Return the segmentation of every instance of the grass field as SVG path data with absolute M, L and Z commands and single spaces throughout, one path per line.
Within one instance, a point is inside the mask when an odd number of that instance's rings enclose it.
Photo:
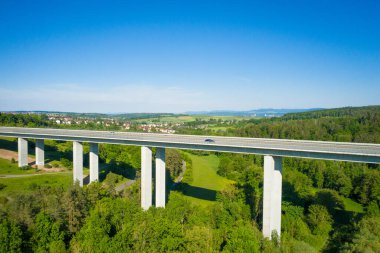
M 0 192 L 0 196 L 5 196 L 12 195 L 12 193 L 26 192 L 30 192 L 35 190 L 37 186 L 61 186 L 65 188 L 72 184 L 73 179 L 72 178 L 72 173 L 67 172 L 61 173 L 37 175 L 15 178 L 0 178 L 0 184 L 6 185 Z
M 0 175 L 15 174 L 27 174 L 36 173 L 35 169 L 23 170 L 19 168 L 17 163 L 12 163 L 8 160 L 1 158 L 0 159 Z
M 227 131 L 227 129 L 231 128 L 231 129 L 234 127 L 222 126 L 208 126 L 208 128 L 214 131 Z
M 13 193 L 34 191 L 38 186 L 60 186 L 67 187 L 72 184 L 72 172 L 36 172 L 36 169 L 24 170 L 20 169 L 17 164 L 5 159 L 0 158 L 0 196 L 9 196 Z M 21 177 L 6 178 L 4 177 L 8 175 L 15 175 Z
M 347 224 L 351 222 L 353 218 L 359 214 L 365 213 L 364 212 L 363 206 L 359 203 L 358 203 L 351 199 L 340 196 L 341 200 L 342 200 L 344 205 L 344 209 L 336 208 L 335 207 L 335 212 L 333 215 L 333 219 L 336 224 Z
M 356 202 L 349 198 L 346 198 L 342 197 L 343 203 L 344 203 L 345 211 L 355 212 L 356 213 L 363 213 L 364 211 L 363 206 L 359 203 Z
M 221 190 L 230 184 L 234 182 L 218 175 L 217 170 L 219 162 L 219 158 L 215 155 L 201 156 L 190 154 L 187 155 L 192 159 L 193 171 L 193 182 L 190 184 L 185 186 L 184 195 L 188 198 L 193 202 L 202 206 L 206 206 L 212 203 L 216 198 L 216 193 Z

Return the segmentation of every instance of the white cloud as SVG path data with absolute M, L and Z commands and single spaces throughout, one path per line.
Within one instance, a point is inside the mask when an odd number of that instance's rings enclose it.
M 46 86 L 40 85 L 33 87 L 29 86 L 23 87 L 0 87 L 0 111 L 25 110 L 38 110 L 61 111 L 118 113 L 127 112 L 177 112 L 212 110 L 246 110 L 258 108 L 299 108 L 322 107 L 336 107 L 350 105 L 376 104 L 378 97 L 377 91 L 371 92 L 361 89 L 354 96 L 332 86 L 328 92 L 324 89 L 317 89 L 307 86 L 301 87 L 284 82 L 275 89 L 262 80 L 262 85 L 253 85 L 237 84 L 229 86 L 195 86 L 187 85 L 186 87 L 169 85 L 165 86 L 153 85 L 105 85 L 95 87 L 71 84 L 67 84 Z M 357 97 L 365 97 L 365 103 Z
M 146 85 L 134 85 L 116 86 L 90 87 L 68 84 L 70 85 L 41 86 L 33 88 L 31 87 L 19 89 L 19 88 L 0 88 L 0 110 L 48 110 L 90 112 L 182 112 L 192 108 L 200 109 L 208 100 L 207 95 L 200 91 L 190 90 L 179 87 L 157 87 Z

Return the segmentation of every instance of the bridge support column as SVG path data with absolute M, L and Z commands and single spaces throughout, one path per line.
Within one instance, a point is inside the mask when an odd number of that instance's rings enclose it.
M 156 203 L 156 207 L 165 207 L 166 201 L 166 180 L 165 159 L 165 148 L 157 148 L 156 153 L 156 192 L 155 190 L 156 196 L 156 200 L 155 198 Z
M 22 138 L 18 138 L 18 166 L 20 167 L 27 166 L 28 164 L 28 143 L 26 139 Z
M 272 233 L 275 230 L 280 237 L 281 229 L 281 210 L 282 188 L 282 157 L 264 156 L 264 180 L 263 203 L 263 233 L 264 237 L 271 239 Z
M 152 152 L 151 148 L 143 146 L 142 148 L 141 146 L 141 207 L 145 210 L 149 209 L 152 205 Z
M 90 165 L 89 163 L 90 169 L 90 183 L 99 180 L 99 163 L 98 152 L 99 148 L 98 147 L 98 143 L 90 143 L 90 148 L 89 159 Z
M 42 139 L 36 139 L 35 153 L 36 157 L 36 165 L 39 166 L 44 166 L 44 159 L 45 161 L 44 154 L 44 140 Z
M 82 186 L 83 186 L 83 146 L 81 143 L 74 141 L 73 144 L 73 180 L 75 184 L 77 180 L 78 182 L 79 180 L 79 185 Z

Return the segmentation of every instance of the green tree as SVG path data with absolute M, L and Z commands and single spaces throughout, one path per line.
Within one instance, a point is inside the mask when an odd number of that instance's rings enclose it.
M 34 224 L 32 239 L 31 237 L 33 251 L 38 252 L 48 252 L 51 247 L 55 248 L 57 244 L 62 244 L 65 236 L 63 231 L 61 231 L 60 224 L 54 222 L 52 218 L 48 215 L 42 212 L 40 212 L 36 217 L 35 226 Z M 62 249 L 65 250 L 65 247 Z
M 313 233 L 318 235 L 322 234 L 323 235 L 328 235 L 332 228 L 332 219 L 326 207 L 321 205 L 312 205 L 308 207 L 307 221 Z
M 170 172 L 171 177 L 174 179 L 177 177 L 178 177 L 182 170 L 182 163 L 183 161 L 180 153 L 177 151 L 173 149 L 166 149 L 166 166 L 167 168 Z
M 261 244 L 260 241 L 261 237 L 256 232 L 255 228 L 247 224 L 248 225 L 243 225 L 235 227 L 228 236 L 227 241 L 226 239 L 226 244 L 223 248 L 223 252 L 260 252 L 260 248 Z
M 193 227 L 186 230 L 184 238 L 185 242 L 185 250 L 188 252 L 195 252 L 193 253 L 202 252 L 212 252 L 213 250 L 213 232 L 211 228 L 206 226 L 193 226 Z
M 65 194 L 63 198 L 63 203 L 65 211 L 67 224 L 70 232 L 73 233 L 78 232 L 85 220 L 85 218 L 88 212 L 88 201 L 85 195 L 85 191 L 80 187 L 78 183 L 70 187 Z
M 375 170 L 370 170 L 358 177 L 358 182 L 354 185 L 356 185 L 354 192 L 354 193 L 357 197 L 360 203 L 365 204 L 369 203 L 371 201 L 376 201 L 380 204 L 380 172 Z
M 9 252 L 11 253 L 22 252 L 23 233 L 22 232 L 20 228 L 15 222 L 4 219 L 0 224 L 0 252 Z
M 350 252 L 380 252 L 380 217 L 370 217 L 366 216 L 356 226 L 357 229 L 354 235 L 351 243 L 343 247 L 344 250 Z

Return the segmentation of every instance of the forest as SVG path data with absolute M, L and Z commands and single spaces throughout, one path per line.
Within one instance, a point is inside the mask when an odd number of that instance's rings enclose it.
M 168 189 L 171 189 L 166 208 L 151 208 L 145 212 L 140 207 L 140 185 L 139 181 L 140 151 L 138 147 L 114 145 L 100 145 L 100 156 L 102 162 L 108 164 L 109 173 L 101 177 L 101 181 L 82 187 L 76 184 L 68 187 L 60 186 L 35 185 L 32 191 L 12 193 L 8 196 L 0 196 L 0 252 L 293 252 L 380 252 L 380 165 L 288 158 L 283 159 L 283 189 L 281 237 L 274 236 L 271 241 L 261 236 L 262 215 L 263 157 L 254 155 L 167 150 Z M 332 109 L 310 112 L 289 114 L 276 118 L 242 120 L 215 134 L 233 136 L 380 143 L 380 106 Z M 187 192 L 195 179 L 192 157 L 207 157 L 212 155 L 218 158 L 217 174 L 233 183 L 216 192 L 215 199 L 206 206 L 199 205 L 186 197 Z M 51 127 L 45 115 L 11 115 L 0 112 L 0 126 Z M 115 174 L 126 177 L 135 176 L 137 182 L 120 192 L 115 191 Z M 180 130 L 180 133 L 209 135 L 209 129 L 194 129 L 190 126 Z M 69 154 L 72 145 L 57 142 L 55 151 Z M 173 187 L 169 185 L 183 172 L 183 180 Z M 0 193 L 5 188 L 0 185 Z M 183 171 L 184 162 L 187 168 Z

